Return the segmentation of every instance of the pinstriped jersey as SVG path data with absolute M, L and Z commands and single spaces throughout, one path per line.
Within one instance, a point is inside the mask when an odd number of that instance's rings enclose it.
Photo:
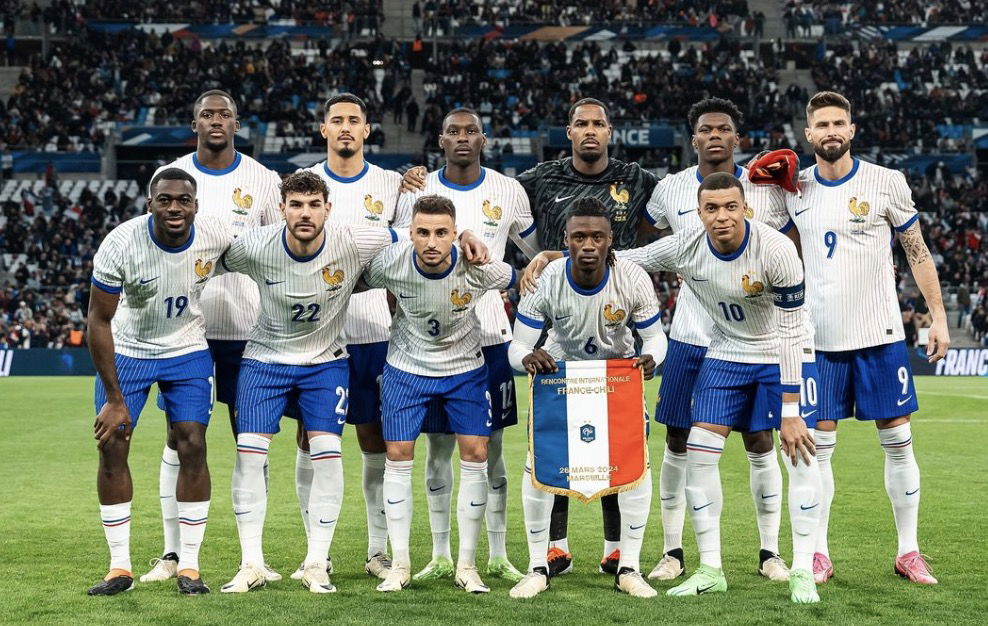
M 702 227 L 690 228 L 641 248 L 616 252 L 618 258 L 638 263 L 647 271 L 677 271 L 683 276 L 714 323 L 708 357 L 742 363 L 780 363 L 783 384 L 799 384 L 801 368 L 803 269 L 794 245 L 787 237 L 764 223 L 745 220 L 745 235 L 739 250 L 724 256 L 714 249 Z
M 515 273 L 511 266 L 501 261 L 494 261 L 482 266 L 472 266 L 462 260 L 456 247 L 452 247 L 450 268 L 443 273 L 431 274 L 419 270 L 411 241 L 391 247 L 375 257 L 365 273 L 365 280 L 369 286 L 388 289 L 396 296 L 397 306 L 387 358 L 389 364 L 403 371 L 425 376 L 446 376 L 471 371 L 485 364 L 480 345 L 479 321 L 473 310 L 483 293 L 489 290 L 506 289 L 514 283 Z
M 659 229 L 670 228 L 675 233 L 701 224 L 697 208 L 698 203 L 697 192 L 703 180 L 698 166 L 693 166 L 661 179 L 653 192 L 646 209 L 646 218 Z M 699 346 L 706 346 L 710 344 L 713 321 L 700 304 L 688 285 L 682 283 L 670 334 L 671 339 Z M 747 218 L 764 222 L 777 230 L 783 229 L 789 220 L 785 205 L 785 195 L 782 189 L 774 185 L 756 185 L 749 182 L 747 169 L 736 166 L 735 175 L 742 183 L 748 208 Z
M 404 193 L 399 198 L 395 228 L 409 227 L 414 201 L 423 195 L 434 194 L 449 198 L 456 208 L 456 223 L 458 231 L 470 230 L 489 247 L 491 259 L 504 260 L 508 237 L 530 256 L 538 251 L 534 246 L 521 243 L 521 239 L 536 232 L 527 194 L 517 181 L 487 168 L 481 168 L 481 176 L 475 183 L 463 186 L 450 182 L 444 176 L 445 168 L 427 174 L 424 190 L 414 194 Z M 510 326 L 500 294 L 495 290 L 482 296 L 475 310 L 481 322 L 481 346 L 499 345 L 512 339 Z
M 815 341 L 817 350 L 836 351 L 854 350 L 903 340 L 905 336 L 897 299 L 892 247 L 895 231 L 905 231 L 918 218 L 909 186 L 901 172 L 854 159 L 851 173 L 837 181 L 827 181 L 818 175 L 816 165 L 803 170 L 800 175 L 802 195 L 788 194 L 787 208 L 799 232 L 806 274 L 806 301 L 816 329 Z
M 323 178 L 329 189 L 328 200 L 331 204 L 330 221 L 339 224 L 356 224 L 372 227 L 386 228 L 393 222 L 402 176 L 396 172 L 383 169 L 365 161 L 363 171 L 352 177 L 342 177 L 335 174 L 329 169 L 327 162 L 323 161 L 307 169 Z M 344 328 L 348 344 L 362 344 L 388 341 L 390 336 L 391 314 L 385 290 L 369 290 L 364 292 L 352 294 Z
M 326 223 L 324 242 L 317 252 L 307 257 L 295 256 L 288 247 L 286 226 L 278 224 L 252 230 L 237 238 L 223 258 L 223 268 L 227 271 L 244 273 L 256 283 L 260 291 L 260 316 L 250 335 L 243 357 L 269 363 L 296 365 L 318 364 L 348 357 L 343 327 L 350 295 L 364 269 L 376 253 L 384 249 L 397 239 L 391 229 Z
M 635 356 L 635 341 L 629 321 L 639 328 L 647 328 L 660 319 L 660 312 L 651 281 L 646 272 L 633 263 L 622 260 L 607 268 L 601 284 L 592 289 L 583 289 L 573 281 L 571 258 L 555 260 L 547 266 L 539 278 L 536 292 L 520 300 L 516 320 L 533 328 L 541 329 L 547 320 L 552 322 L 543 349 L 558 360 L 578 360 L 623 358 Z
M 172 248 L 166 246 L 154 237 L 152 216 L 142 215 L 126 221 L 112 230 L 101 243 L 93 260 L 93 284 L 108 293 L 120 293 L 120 300 L 111 325 L 116 353 L 135 358 L 171 358 L 207 348 L 204 322 L 200 299 L 205 286 L 212 276 L 221 255 L 230 245 L 230 236 L 219 218 L 201 215 L 196 218 L 190 238 L 186 244 Z
M 232 236 L 238 236 L 248 230 L 258 226 L 280 222 L 280 177 L 250 157 L 237 152 L 233 163 L 225 169 L 215 170 L 204 167 L 192 152 L 157 170 L 156 174 L 164 169 L 174 167 L 185 171 L 194 177 L 197 183 L 198 215 L 207 215 L 219 217 Z M 221 275 L 210 281 L 202 297 L 202 308 L 206 321 L 206 334 L 209 339 L 226 340 L 245 340 L 256 322 L 258 310 L 258 294 L 256 286 L 246 277 L 238 275 Z

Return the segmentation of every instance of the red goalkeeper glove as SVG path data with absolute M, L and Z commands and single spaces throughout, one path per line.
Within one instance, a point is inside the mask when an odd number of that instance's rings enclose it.
M 747 168 L 749 180 L 755 184 L 774 184 L 792 193 L 800 193 L 800 187 L 798 179 L 799 173 L 799 161 L 797 155 L 790 149 L 780 149 L 774 151 L 761 153 L 750 161 Z

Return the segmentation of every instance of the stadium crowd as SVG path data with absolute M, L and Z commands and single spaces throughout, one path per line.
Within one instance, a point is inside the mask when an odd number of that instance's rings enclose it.
M 824 23 L 826 34 L 838 34 L 848 27 L 863 25 L 919 25 L 932 26 L 948 24 L 966 24 L 985 23 L 986 17 L 978 2 L 963 0 L 928 1 L 924 0 L 891 0 L 880 2 L 844 2 L 828 0 L 786 0 L 784 14 L 788 28 L 791 20 L 807 37 L 810 25 Z

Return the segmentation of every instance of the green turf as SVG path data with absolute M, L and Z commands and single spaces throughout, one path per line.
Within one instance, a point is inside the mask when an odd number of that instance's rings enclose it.
M 124 623 L 128 624 L 313 622 L 412 623 L 457 622 L 461 624 L 541 622 L 554 623 L 730 622 L 735 623 L 825 621 L 829 623 L 984 623 L 986 574 L 983 512 L 987 485 L 985 453 L 979 444 L 988 422 L 988 386 L 984 378 L 925 378 L 917 381 L 922 408 L 912 427 L 924 484 L 920 536 L 941 584 L 933 589 L 909 584 L 891 573 L 896 546 L 891 511 L 883 486 L 883 457 L 872 425 L 852 423 L 842 425 L 835 461 L 838 492 L 831 523 L 836 578 L 821 589 L 821 605 L 792 606 L 785 586 L 756 576 L 757 535 L 748 488 L 747 467 L 739 439 L 733 437 L 721 463 L 725 500 L 722 529 L 729 593 L 717 597 L 635 600 L 612 591 L 611 578 L 594 573 L 602 550 L 599 505 L 571 504 L 571 546 L 576 556 L 576 573 L 556 580 L 551 591 L 527 603 L 509 599 L 507 581 L 491 580 L 492 594 L 469 597 L 446 581 L 415 585 L 401 594 L 380 595 L 362 569 L 366 539 L 358 453 L 353 432 L 347 431 L 344 459 L 347 470 L 346 501 L 333 548 L 337 595 L 313 595 L 288 578 L 304 554 L 304 540 L 293 487 L 294 423 L 275 440 L 270 457 L 271 485 L 264 547 L 269 561 L 286 579 L 259 591 L 231 597 L 217 591 L 235 572 L 240 556 L 229 488 L 235 451 L 225 416 L 218 411 L 208 442 L 214 489 L 211 516 L 201 559 L 204 577 L 216 593 L 201 598 L 178 597 L 173 582 L 137 586 L 134 592 L 111 598 L 87 598 L 84 590 L 103 575 L 109 559 L 98 519 L 95 479 L 97 457 L 92 438 L 91 378 L 0 378 L 0 466 L 3 470 L 0 554 L 0 622 Z M 159 555 L 161 540 L 157 492 L 158 462 L 164 432 L 161 414 L 151 407 L 145 412 L 133 443 L 131 462 L 135 485 L 132 538 L 135 575 L 145 572 L 147 560 Z M 508 554 L 520 569 L 527 565 L 527 553 L 519 492 L 526 433 L 518 427 L 509 429 L 504 443 L 510 472 Z M 413 566 L 425 565 L 430 545 L 419 461 L 413 537 Z M 661 533 L 656 494 L 641 563 L 647 572 L 661 555 Z M 661 426 L 651 437 L 652 458 L 661 459 Z M 685 548 L 689 565 L 696 565 L 692 534 L 687 526 Z M 788 523 L 783 520 L 782 551 L 789 554 Z

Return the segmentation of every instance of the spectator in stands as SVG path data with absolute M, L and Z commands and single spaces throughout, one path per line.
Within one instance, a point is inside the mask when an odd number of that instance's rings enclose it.
M 958 317 L 958 327 L 962 327 L 966 316 L 971 313 L 971 299 L 970 292 L 965 282 L 962 282 L 958 288 L 957 295 Z

